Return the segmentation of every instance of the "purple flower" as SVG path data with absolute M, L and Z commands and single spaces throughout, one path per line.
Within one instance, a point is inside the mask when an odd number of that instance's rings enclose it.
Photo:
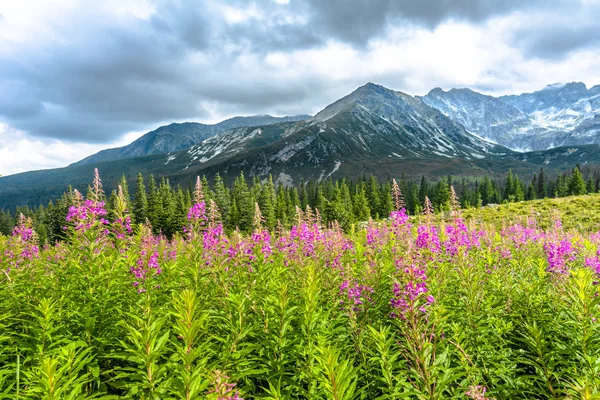
M 444 244 L 447 254 L 454 256 L 458 253 L 460 249 L 469 249 L 474 247 L 479 248 L 481 245 L 480 239 L 484 236 L 484 232 L 480 231 L 476 231 L 470 232 L 465 224 L 463 219 L 459 218 L 455 218 L 452 225 L 446 225 L 446 236 L 447 238 Z
M 417 236 L 416 245 L 418 248 L 427 249 L 434 253 L 439 253 L 441 246 L 436 226 L 420 225 L 417 229 Z
M 428 292 L 427 283 L 427 277 L 425 269 L 414 263 L 404 265 L 403 259 L 397 262 L 397 270 L 400 271 L 399 282 L 394 283 L 393 288 L 393 296 L 389 304 L 395 309 L 390 316 L 397 317 L 405 320 L 410 316 L 414 317 L 417 311 L 423 314 L 427 312 L 427 307 L 434 303 L 435 299 L 432 295 L 424 296 Z
M 543 246 L 547 256 L 548 264 L 547 271 L 551 273 L 564 275 L 569 273 L 567 262 L 575 259 L 575 253 L 571 242 L 567 239 L 558 240 L 548 240 Z
M 83 200 L 81 194 L 75 190 L 75 196 L 76 204 L 70 207 L 67 214 L 66 221 L 73 223 L 75 231 L 80 232 L 85 232 L 96 226 L 108 225 L 108 221 L 103 217 L 107 215 L 105 207 L 105 203 L 101 201 Z
M 341 299 L 340 304 L 344 305 L 346 304 L 350 306 L 354 312 L 362 311 L 365 301 L 373 303 L 373 299 L 369 296 L 375 291 L 371 287 L 359 284 L 358 282 L 345 279 L 340 286 L 339 292 Z
M 194 204 L 189 210 L 187 215 L 188 221 L 193 222 L 199 222 L 203 225 L 208 219 L 206 213 L 206 208 L 205 203 L 204 201 Z
M 8 242 L 8 248 L 11 250 L 5 250 L 4 255 L 9 261 L 9 265 L 14 268 L 17 268 L 21 266 L 26 262 L 39 257 L 39 247 L 37 243 L 38 237 L 32 226 L 33 224 L 32 220 L 21 214 L 19 218 L 19 223 L 13 230 L 12 235 Z
M 390 214 L 390 218 L 394 227 L 398 227 L 407 223 L 409 218 L 404 207 L 399 210 L 397 211 L 392 211 Z

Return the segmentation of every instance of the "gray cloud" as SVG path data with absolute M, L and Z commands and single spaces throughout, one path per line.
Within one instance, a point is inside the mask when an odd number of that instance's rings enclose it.
M 574 2 L 570 5 L 560 8 L 543 8 L 538 15 L 534 14 L 529 21 L 513 31 L 506 39 L 517 47 L 521 49 L 526 57 L 548 60 L 553 62 L 563 59 L 576 51 L 600 47 L 600 29 L 597 24 L 600 17 L 600 3 L 585 2 Z
M 461 19 L 476 22 L 517 10 L 531 10 L 564 6 L 566 0 L 480 0 L 326 0 L 293 0 L 288 4 L 277 4 L 271 0 L 263 0 L 255 4 L 262 16 L 229 24 L 214 8 L 223 4 L 243 8 L 248 6 L 248 1 L 232 0 L 221 2 L 170 0 L 154 0 L 155 11 L 148 20 L 131 16 L 120 18 L 82 11 L 52 26 L 65 40 L 54 41 L 41 38 L 15 53 L 0 52 L 0 120 L 31 135 L 94 143 L 109 143 L 127 131 L 148 129 L 160 122 L 176 120 L 201 120 L 209 115 L 207 107 L 218 108 L 221 113 L 309 112 L 314 105 L 323 103 L 322 93 L 333 93 L 333 86 L 351 90 L 364 82 L 333 81 L 310 71 L 303 72 L 301 81 L 293 81 L 275 67 L 268 65 L 263 57 L 272 52 L 287 52 L 318 47 L 332 39 L 345 42 L 360 49 L 372 39 L 384 34 L 390 25 L 407 24 L 431 28 L 449 19 Z M 535 55 L 558 54 L 583 43 L 594 44 L 600 35 L 590 27 L 587 31 L 578 29 L 556 37 L 526 33 L 528 40 L 519 42 L 526 51 Z M 369 78 L 394 87 L 404 82 L 404 78 L 384 74 Z
M 328 33 L 342 40 L 360 45 L 364 45 L 373 37 L 384 33 L 389 24 L 419 24 L 431 28 L 450 18 L 478 22 L 483 21 L 491 17 L 508 13 L 518 10 L 529 10 L 541 7 L 559 7 L 573 3 L 566 0 L 480 0 L 476 1 L 472 0 L 372 0 L 368 1 L 360 0 L 305 0 L 310 6 L 315 28 L 321 27 Z
M 528 56 L 551 60 L 561 59 L 575 51 L 600 46 L 600 29 L 596 26 L 589 25 L 579 26 L 570 25 L 550 26 L 533 30 L 527 30 L 518 32 L 515 40 L 518 45 L 522 47 L 524 51 Z

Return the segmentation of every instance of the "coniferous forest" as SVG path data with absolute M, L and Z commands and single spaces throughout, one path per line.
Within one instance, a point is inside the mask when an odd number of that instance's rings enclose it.
M 289 228 L 295 222 L 296 207 L 317 209 L 324 223 L 337 221 L 345 231 L 355 224 L 373 219 L 387 218 L 393 208 L 391 194 L 392 181 L 381 181 L 372 175 L 356 181 L 344 180 L 308 181 L 292 187 L 276 186 L 270 176 L 267 180 L 248 179 L 242 174 L 232 182 L 225 182 L 219 175 L 210 183 L 205 177 L 201 181 L 207 199 L 216 202 L 226 232 L 238 229 L 244 233 L 251 230 L 256 204 L 260 207 L 267 227 L 273 229 L 279 226 Z M 449 210 L 450 186 L 455 188 L 463 208 L 479 207 L 501 203 L 595 193 L 600 192 L 600 166 L 584 165 L 562 173 L 547 172 L 542 169 L 531 177 L 520 177 L 509 171 L 502 177 L 465 178 L 447 177 L 433 180 L 422 177 L 418 180 L 411 180 L 400 176 L 397 181 L 403 195 L 408 215 L 420 215 L 426 196 L 430 199 L 436 211 Z M 161 233 L 170 237 L 185 226 L 187 213 L 192 204 L 193 184 L 188 187 L 173 187 L 166 178 L 157 179 L 151 175 L 147 177 L 138 174 L 134 183 L 124 177 L 118 182 L 112 182 L 113 187 L 121 186 L 135 224 L 149 221 L 155 233 Z M 59 198 L 46 205 L 35 207 L 22 207 L 12 210 L 0 210 L 0 233 L 10 234 L 20 214 L 32 219 L 41 243 L 54 243 L 63 236 L 64 221 L 73 198 L 73 187 Z M 106 202 L 109 213 L 114 213 L 117 191 L 113 190 L 107 196 Z

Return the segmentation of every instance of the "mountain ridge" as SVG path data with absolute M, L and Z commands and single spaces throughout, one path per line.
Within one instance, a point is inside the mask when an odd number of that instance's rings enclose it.
M 276 117 L 266 114 L 248 116 L 238 116 L 227 119 L 216 124 L 205 124 L 194 122 L 172 123 L 158 128 L 145 134 L 128 145 L 116 148 L 106 149 L 76 162 L 70 165 L 82 165 L 100 162 L 139 157 L 158 154 L 166 154 L 184 149 L 213 136 L 222 131 L 245 126 L 260 125 L 266 125 L 281 122 L 299 121 L 310 118 L 310 115 L 300 115 Z
M 551 84 L 540 90 L 530 93 L 495 97 L 479 93 L 470 89 L 453 89 L 445 91 L 437 87 L 423 97 L 426 102 L 454 120 L 462 124 L 471 132 L 486 139 L 519 152 L 547 150 L 555 147 L 594 144 L 600 144 L 600 84 L 588 89 L 583 82 L 571 82 L 564 84 Z

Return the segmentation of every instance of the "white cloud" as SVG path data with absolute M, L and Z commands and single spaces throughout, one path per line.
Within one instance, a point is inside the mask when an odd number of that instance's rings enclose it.
M 105 145 L 69 142 L 53 139 L 44 139 L 33 138 L 21 131 L 16 130 L 0 122 L 0 175 L 8 175 L 33 170 L 63 167 L 97 152 L 108 146 Z M 116 147 L 132 142 L 144 133 L 138 132 L 130 132 L 117 142 L 107 147 Z

